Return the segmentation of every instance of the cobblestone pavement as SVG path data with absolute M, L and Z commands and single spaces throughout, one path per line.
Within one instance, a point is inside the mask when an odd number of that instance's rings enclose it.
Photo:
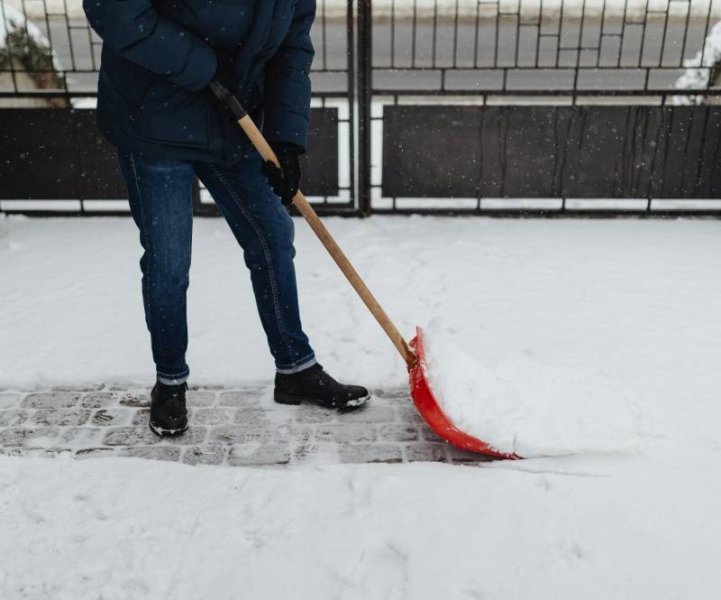
M 348 414 L 308 405 L 297 407 L 276 405 L 272 400 L 272 389 L 248 387 L 236 389 L 214 388 L 191 389 L 187 396 L 192 428 L 184 435 L 172 440 L 160 439 L 148 427 L 149 389 L 98 388 L 79 390 L 61 388 L 40 392 L 0 392 L 0 455 L 54 456 L 69 454 L 77 458 L 112 456 L 138 457 L 187 463 L 240 466 L 279 466 L 307 463 L 391 463 L 425 461 L 475 464 L 487 459 L 451 448 L 431 432 L 416 412 L 406 390 L 375 391 L 372 401 L 362 409 Z

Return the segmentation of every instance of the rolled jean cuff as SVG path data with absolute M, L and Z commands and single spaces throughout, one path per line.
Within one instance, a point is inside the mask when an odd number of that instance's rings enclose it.
M 189 371 L 185 371 L 187 372 L 181 374 L 175 375 L 168 375 L 163 373 L 157 372 L 157 381 L 164 385 L 180 385 L 184 383 L 188 380 L 189 376 Z
M 277 365 L 276 367 L 277 373 L 283 374 L 287 375 L 297 373 L 305 370 L 317 364 L 317 360 L 314 354 L 309 355 L 311 356 L 305 358 L 300 361 L 289 366 L 285 365 Z

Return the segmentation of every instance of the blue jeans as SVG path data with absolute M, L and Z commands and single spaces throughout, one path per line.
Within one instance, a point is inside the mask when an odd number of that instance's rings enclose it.
M 118 152 L 120 169 L 127 186 L 132 216 L 140 231 L 140 241 L 144 251 L 140 262 L 146 323 L 149 331 L 158 380 L 167 384 L 180 384 L 188 378 L 189 370 L 185 357 L 188 344 L 186 293 L 189 283 L 193 213 L 191 189 L 194 176 L 198 177 L 208 189 L 244 252 L 245 263 L 249 270 L 259 315 L 278 371 L 285 374 L 300 371 L 316 363 L 314 353 L 301 326 L 294 266 L 294 223 L 260 171 L 262 158 L 252 149 L 232 168 L 208 163 L 153 159 L 136 153 Z

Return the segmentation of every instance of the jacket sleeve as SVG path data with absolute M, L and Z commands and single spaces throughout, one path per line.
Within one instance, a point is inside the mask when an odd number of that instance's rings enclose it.
M 156 10 L 151 0 L 83 0 L 83 8 L 91 26 L 111 49 L 120 56 L 153 72 L 165 76 L 178 85 L 193 91 L 198 91 L 207 85 L 216 71 L 216 56 L 211 46 L 174 22 L 160 15 Z
M 310 36 L 310 30 L 315 17 L 316 9 L 316 0 L 300 0 L 297 5 L 293 22 L 280 48 L 266 66 L 266 78 L 264 98 L 264 132 L 269 141 L 278 141 L 294 143 L 305 151 L 307 145 L 308 125 L 311 95 L 310 72 L 314 51 Z

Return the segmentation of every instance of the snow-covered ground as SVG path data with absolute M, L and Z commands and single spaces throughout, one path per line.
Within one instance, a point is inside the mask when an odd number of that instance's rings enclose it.
M 700 454 L 671 453 L 653 462 L 641 459 L 561 459 L 497 464 L 482 468 L 441 465 L 322 466 L 283 471 L 195 467 L 134 459 L 100 459 L 84 461 L 25 459 L 0 459 L 0 596 L 5 600 L 144 600 L 171 599 L 378 600 L 579 600 L 715 600 L 721 587 L 721 522 L 718 518 L 719 482 L 719 446 Z
M 721 588 L 721 523 L 716 512 L 721 492 L 721 368 L 720 276 L 721 225 L 718 221 L 560 220 L 555 221 L 377 217 L 367 220 L 328 219 L 328 224 L 404 334 L 441 316 L 448 338 L 487 370 L 501 374 L 526 401 L 554 402 L 553 389 L 563 393 L 551 435 L 574 429 L 578 413 L 567 409 L 574 393 L 588 394 L 600 421 L 612 425 L 619 418 L 614 390 L 632 399 L 644 419 L 631 447 L 612 444 L 593 452 L 577 447 L 574 454 L 470 468 L 445 465 L 314 465 L 275 471 L 195 467 L 129 459 L 64 460 L 0 458 L 0 599 L 92 600 L 178 598 L 420 599 L 714 599 Z M 139 294 L 137 233 L 130 219 L 1 219 L 0 233 L 0 388 L 31 388 L 85 383 L 150 383 L 153 373 Z M 225 222 L 197 219 L 189 301 L 192 383 L 270 382 L 273 371 L 255 311 L 245 268 Z M 340 377 L 383 387 L 404 385 L 403 363 L 303 222 L 297 221 L 298 265 L 304 322 L 324 366 Z M 531 382 L 553 373 L 536 392 Z

